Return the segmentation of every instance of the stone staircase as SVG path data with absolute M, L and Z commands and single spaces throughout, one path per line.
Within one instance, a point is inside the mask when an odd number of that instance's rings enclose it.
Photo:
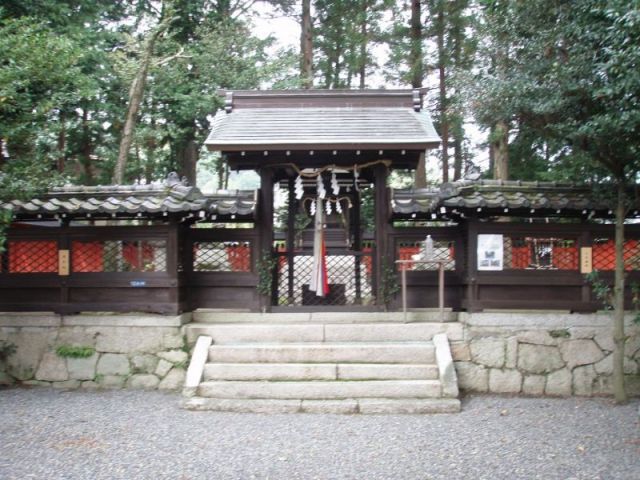
M 402 314 L 370 313 L 274 314 L 255 314 L 240 312 L 194 312 L 194 322 L 184 326 L 189 343 L 196 342 L 185 385 L 184 408 L 199 410 L 282 413 L 299 412 L 322 413 L 450 413 L 459 411 L 458 388 L 447 337 L 457 339 L 463 334 L 459 324 L 422 321 L 404 322 Z M 428 315 L 419 315 L 424 320 L 429 320 Z

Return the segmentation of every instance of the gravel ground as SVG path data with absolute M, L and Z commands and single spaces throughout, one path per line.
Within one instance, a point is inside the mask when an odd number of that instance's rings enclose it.
M 70 392 L 37 388 L 0 390 L 0 479 L 378 479 L 640 479 L 640 429 L 638 400 L 621 408 L 604 399 L 545 399 L 475 396 L 466 398 L 460 414 L 424 416 L 412 415 L 363 416 L 313 415 L 309 414 L 275 415 L 192 412 L 179 409 L 179 395 L 140 391 Z

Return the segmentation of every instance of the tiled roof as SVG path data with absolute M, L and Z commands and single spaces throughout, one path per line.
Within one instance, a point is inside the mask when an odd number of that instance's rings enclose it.
M 398 107 L 356 107 L 350 108 L 337 107 L 333 108 L 254 108 L 234 110 L 230 114 L 220 110 L 214 118 L 211 132 L 205 143 L 211 150 L 230 151 L 245 151 L 268 149 L 293 149 L 297 148 L 338 149 L 372 148 L 377 149 L 409 149 L 422 150 L 436 146 L 440 141 L 428 113 L 423 111 L 417 112 L 410 108 Z
M 532 213 L 551 213 L 574 214 L 583 213 L 608 214 L 611 206 L 598 198 L 588 185 L 559 184 L 554 182 L 533 182 L 488 180 L 466 181 L 443 184 L 439 187 L 393 191 L 392 203 L 393 213 L 400 216 L 424 213 L 439 213 L 443 207 L 449 210 L 468 211 L 472 210 L 479 213 L 478 209 L 485 214 L 503 214 L 509 212 L 516 213 L 525 209 Z
M 71 185 L 53 188 L 46 193 L 30 200 L 15 200 L 0 202 L 0 208 L 12 209 L 16 218 L 46 218 L 57 215 L 72 216 L 90 216 L 94 218 L 116 217 L 133 217 L 139 214 L 147 216 L 160 216 L 172 214 L 180 216 L 202 212 L 207 215 L 228 216 L 234 215 L 245 216 L 254 216 L 257 196 L 255 191 L 222 191 L 209 195 L 204 195 L 198 188 L 184 185 L 178 182 L 160 184 L 113 186 L 79 186 Z

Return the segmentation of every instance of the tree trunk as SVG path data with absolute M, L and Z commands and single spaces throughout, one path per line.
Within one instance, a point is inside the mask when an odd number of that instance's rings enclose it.
M 88 108 L 83 108 L 82 113 L 82 143 L 80 152 L 81 162 L 85 177 L 84 182 L 88 185 L 93 185 L 95 176 L 92 157 L 93 149 L 90 132 L 88 116 L 89 112 Z
M 422 88 L 423 72 L 422 36 L 421 11 L 421 0 L 412 0 L 411 8 L 410 31 L 411 46 L 410 57 L 411 84 L 413 88 Z
M 57 171 L 60 173 L 64 173 L 66 162 L 66 115 L 61 112 L 60 115 L 60 130 L 58 134 L 57 145 L 58 156 L 57 161 Z
M 424 72 L 422 46 L 422 42 L 423 36 L 421 20 L 421 0 L 412 0 L 411 7 L 410 32 L 411 48 L 409 60 L 410 64 L 411 78 L 411 83 L 413 88 L 421 88 Z M 426 162 L 424 153 L 420 155 L 414 176 L 414 184 L 415 188 L 426 188 Z
M 302 0 L 301 33 L 301 79 L 303 88 L 310 89 L 313 85 L 313 38 L 311 14 L 311 5 L 310 0 Z
M 359 56 L 359 88 L 363 91 L 366 87 L 366 76 L 367 54 L 368 37 L 367 22 L 368 0 L 363 0 L 362 3 L 363 14 L 360 35 L 361 33 L 361 38 Z
M 449 137 L 448 106 L 447 97 L 446 74 L 445 27 L 445 0 L 440 0 L 438 5 L 437 28 L 438 67 L 439 73 L 439 88 L 440 126 L 442 141 L 442 165 L 443 173 L 442 178 L 444 183 L 449 182 L 449 154 L 448 149 Z
M 129 101 L 127 113 L 120 144 L 118 156 L 113 175 L 112 182 L 117 185 L 123 183 L 127 159 L 133 140 L 133 136 L 137 120 L 137 115 L 144 95 L 144 91 L 146 84 L 148 70 L 153 57 L 155 45 L 160 35 L 168 26 L 168 22 L 162 21 L 150 35 L 144 47 L 140 66 L 132 83 L 129 93 Z
M 493 149 L 493 167 L 494 179 L 501 180 L 508 180 L 508 166 L 509 162 L 508 141 L 509 130 L 506 121 L 498 121 L 493 129 L 491 141 Z
M 458 180 L 462 177 L 463 157 L 463 147 L 462 142 L 463 132 L 461 127 L 456 126 L 453 137 L 454 137 L 454 181 Z
M 623 404 L 627 402 L 627 397 L 624 384 L 624 349 L 625 345 L 624 322 L 624 288 L 625 284 L 624 271 L 624 257 L 623 253 L 624 241 L 625 197 L 625 188 L 626 184 L 623 178 L 618 178 L 617 187 L 617 199 L 615 223 L 615 250 L 616 256 L 613 304 L 614 308 L 613 331 L 614 346 L 613 357 L 613 387 L 615 400 L 617 404 Z

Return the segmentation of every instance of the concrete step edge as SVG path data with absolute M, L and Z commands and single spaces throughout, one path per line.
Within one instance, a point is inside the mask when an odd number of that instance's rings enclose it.
M 409 398 L 400 400 L 384 398 L 372 398 L 364 399 L 356 398 L 340 400 L 301 399 L 285 400 L 263 399 L 237 399 L 192 397 L 183 400 L 182 407 L 191 410 L 200 410 L 248 413 L 265 413 L 269 414 L 286 413 L 344 414 L 446 414 L 459 412 L 461 408 L 459 399 L 415 399 Z

